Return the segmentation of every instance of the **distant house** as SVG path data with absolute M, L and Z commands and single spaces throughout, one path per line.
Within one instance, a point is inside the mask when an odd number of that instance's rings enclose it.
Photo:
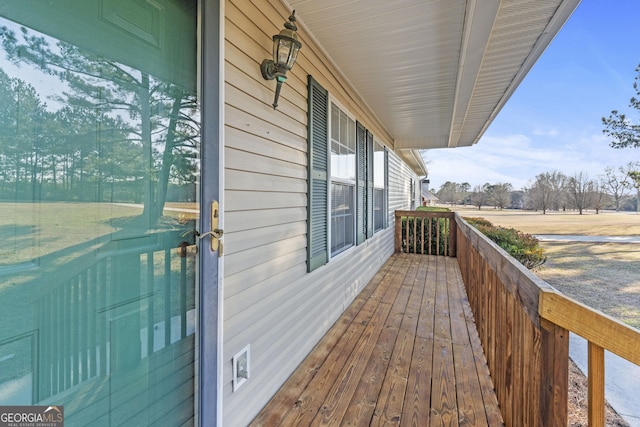
M 425 192 L 427 193 L 422 193 L 422 206 L 434 206 L 438 203 L 439 199 L 437 196 L 429 192 Z
M 0 25 L 5 30 L 0 62 L 0 92 L 4 106 L 0 146 L 3 247 L 0 278 L 0 405 L 62 405 L 68 425 L 245 425 L 253 419 L 389 257 L 394 253 L 393 213 L 437 201 L 419 182 L 428 173 L 419 150 L 474 145 L 578 4 L 578 0 L 408 1 L 327 2 L 323 0 L 270 0 L 46 1 L 24 0 L 0 4 Z M 274 38 L 294 11 L 301 49 L 293 69 L 271 81 L 263 78 L 262 61 L 272 57 Z M 282 83 L 275 109 L 276 79 Z
M 421 180 L 421 196 L 422 206 L 434 206 L 440 200 L 437 196 L 430 192 L 429 183 L 431 182 L 425 178 Z
M 512 209 L 524 209 L 525 207 L 525 192 L 520 190 L 519 190 L 511 192 L 510 206 L 508 206 Z

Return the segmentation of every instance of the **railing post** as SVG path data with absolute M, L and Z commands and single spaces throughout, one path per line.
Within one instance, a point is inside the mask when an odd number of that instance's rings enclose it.
M 398 213 L 397 210 L 394 214 L 395 224 L 395 228 L 394 235 L 395 241 L 394 246 L 396 254 L 397 253 L 402 251 L 402 221 L 401 217 Z
M 588 422 L 590 427 L 605 427 L 604 387 L 605 377 L 604 372 L 605 368 L 604 363 L 604 349 L 589 341 L 588 347 Z
M 457 223 L 455 219 L 455 215 L 449 219 L 449 257 L 457 257 L 457 246 L 456 248 L 457 240 Z
M 542 425 L 562 427 L 567 426 L 568 416 L 568 364 L 569 334 L 567 330 L 558 326 L 547 320 L 540 318 L 541 343 L 540 354 L 542 364 L 540 373 L 542 377 L 540 383 L 540 414 Z

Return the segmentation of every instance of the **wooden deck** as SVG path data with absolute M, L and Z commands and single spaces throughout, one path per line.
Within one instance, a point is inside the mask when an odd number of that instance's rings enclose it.
M 464 288 L 456 259 L 439 256 L 395 254 L 382 268 L 253 422 L 254 426 L 362 425 L 465 426 L 502 426 L 503 422 Z

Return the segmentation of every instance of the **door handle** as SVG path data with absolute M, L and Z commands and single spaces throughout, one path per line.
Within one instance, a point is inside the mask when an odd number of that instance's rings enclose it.
M 197 239 L 202 239 L 208 235 L 211 236 L 211 251 L 218 251 L 218 256 L 222 256 L 223 247 L 223 243 L 219 239 L 223 236 L 224 230 L 216 228 L 208 232 L 202 234 L 198 233 L 196 236 Z
M 223 236 L 224 230 L 216 228 L 208 232 L 201 234 L 199 233 L 195 236 L 199 239 L 201 239 L 208 235 L 212 235 L 212 239 L 219 239 Z
M 198 240 L 200 240 L 207 236 L 210 236 L 211 242 L 210 246 L 212 252 L 218 251 L 218 256 L 222 256 L 223 246 L 221 239 L 224 233 L 223 229 L 218 228 L 219 224 L 219 204 L 217 201 L 213 201 L 211 205 L 211 216 L 210 220 L 211 226 L 211 230 L 202 234 L 196 230 L 189 230 L 180 235 L 183 237 L 189 234 L 193 233 Z M 180 245 L 187 242 L 182 242 Z

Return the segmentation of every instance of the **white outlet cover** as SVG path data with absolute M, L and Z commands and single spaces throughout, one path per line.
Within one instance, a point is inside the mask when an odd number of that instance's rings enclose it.
M 241 385 L 245 383 L 250 377 L 250 345 L 248 345 L 235 355 L 233 357 L 233 392 L 237 391 Z M 243 369 L 243 367 L 246 373 L 246 378 L 239 375 Z M 247 366 L 240 366 L 245 365 Z

